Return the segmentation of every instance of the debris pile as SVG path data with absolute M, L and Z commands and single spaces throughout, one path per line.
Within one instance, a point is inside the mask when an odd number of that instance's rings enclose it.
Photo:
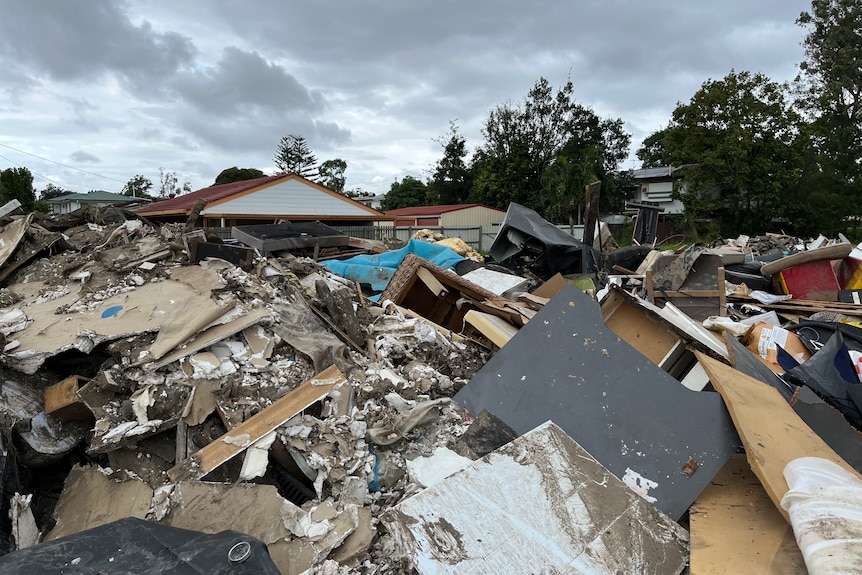
M 237 227 L 226 243 L 183 223 L 156 227 L 128 212 L 92 209 L 58 217 L 6 214 L 1 222 L 0 359 L 0 567 L 6 569 L 130 569 L 161 553 L 151 543 L 161 537 L 175 543 L 161 551 L 162 570 L 188 564 L 199 572 L 362 573 L 668 573 L 720 571 L 732 560 L 743 572 L 802 573 L 833 561 L 812 548 L 832 543 L 849 565 L 855 548 L 830 534 L 831 512 L 823 512 L 814 526 L 802 508 L 818 508 L 818 473 L 860 479 L 862 410 L 860 303 L 862 248 L 824 238 L 805 243 L 785 236 L 738 238 L 666 253 L 646 246 L 611 250 L 582 243 L 514 203 L 490 251 L 491 262 L 474 257 L 460 239 L 423 235 L 402 246 L 346 237 L 319 223 Z M 860 525 L 845 521 L 850 541 Z M 138 542 L 129 549 L 111 537 Z

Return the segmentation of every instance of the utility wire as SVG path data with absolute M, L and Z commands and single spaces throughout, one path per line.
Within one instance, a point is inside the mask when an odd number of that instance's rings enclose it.
M 123 184 L 127 183 L 126 182 L 113 178 L 65 164 L 27 152 L 5 144 L 0 143 L 1 146 L 26 155 L 59 165 L 71 169 L 76 170 L 80 172 L 99 177 Z
M 48 181 L 48 182 L 57 185 L 51 179 L 29 168 L 26 168 L 30 173 L 43 179 Z M 12 160 L 5 156 L 1 155 L 0 154 L 0 158 L 4 159 L 16 166 L 24 168 L 24 166 Z M 69 186 L 64 185 L 62 186 L 57 186 L 66 189 L 72 192 L 81 193 L 74 189 Z

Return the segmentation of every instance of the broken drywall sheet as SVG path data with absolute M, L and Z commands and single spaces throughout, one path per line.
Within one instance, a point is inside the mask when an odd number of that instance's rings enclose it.
M 597 303 L 575 287 L 565 285 L 558 295 L 473 377 L 454 398 L 475 414 L 485 408 L 521 434 L 550 418 L 619 478 L 636 473 L 647 496 L 655 499 L 657 508 L 678 519 L 736 449 L 739 440 L 720 396 L 713 392 L 691 392 L 612 332 L 603 322 Z M 699 465 L 690 478 L 685 471 L 690 458 Z
M 420 574 L 456 573 L 487 574 L 577 573 L 594 575 L 628 573 L 665 575 L 680 573 L 687 563 L 687 532 L 624 485 L 554 423 L 547 422 L 459 472 L 398 504 L 382 517 Z
M 4 359 L 11 367 L 28 374 L 34 374 L 47 358 L 70 349 L 76 349 L 89 354 L 99 343 L 137 334 L 158 330 L 167 318 L 195 292 L 183 283 L 168 280 L 146 284 L 120 293 L 78 310 L 79 296 L 63 288 L 53 300 L 51 295 L 40 297 L 19 307 L 32 323 L 25 329 L 14 334 L 19 345 L 14 350 L 6 354 Z
M 98 467 L 74 467 L 68 477 L 54 513 L 57 520 L 55 527 L 43 539 L 48 541 L 128 517 L 144 518 L 149 510 L 153 495 L 153 489 L 144 482 L 137 480 L 118 482 L 106 477 Z

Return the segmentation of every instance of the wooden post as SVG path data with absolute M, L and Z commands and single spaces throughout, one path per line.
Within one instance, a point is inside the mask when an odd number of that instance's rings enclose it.
M 599 204 L 601 181 L 596 181 L 589 184 L 585 187 L 586 201 L 586 217 L 583 236 L 583 242 L 592 247 L 595 239 L 595 230 L 599 217 Z

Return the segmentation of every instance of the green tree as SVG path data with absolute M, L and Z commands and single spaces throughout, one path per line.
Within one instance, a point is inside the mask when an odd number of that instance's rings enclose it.
M 23 211 L 32 211 L 36 200 L 36 195 L 33 186 L 33 177 L 31 172 L 25 167 L 20 167 L 16 168 L 8 168 L 0 172 L 0 194 L 5 203 L 16 198 L 21 204 Z
M 492 110 L 483 128 L 484 143 L 474 156 L 473 165 L 476 174 L 472 197 L 476 201 L 503 208 L 513 201 L 541 211 L 562 198 L 559 189 L 559 181 L 570 182 L 573 187 L 562 201 L 570 206 L 573 195 L 583 193 L 583 185 L 592 179 L 612 178 L 620 163 L 627 155 L 631 137 L 623 129 L 623 122 L 619 119 L 602 119 L 590 108 L 573 100 L 574 87 L 570 80 L 555 92 L 545 78 L 540 78 L 528 93 L 524 102 L 516 106 L 507 103 Z M 589 167 L 590 178 L 576 185 L 572 180 L 574 165 Z M 602 194 L 602 205 L 618 204 L 622 196 Z M 560 174 L 544 175 L 553 164 L 561 164 L 557 171 L 568 172 L 568 176 L 560 178 Z M 616 191 L 617 186 L 607 186 Z M 557 205 L 560 210 L 569 209 Z
M 806 165 L 808 182 L 822 182 L 830 187 L 828 194 L 841 204 L 843 215 L 862 216 L 862 138 L 862 4 L 857 0 L 813 0 L 810 12 L 802 12 L 796 22 L 808 31 L 803 43 L 806 59 L 800 65 L 800 73 L 796 80 L 797 103 L 811 120 L 810 146 L 814 149 Z
M 215 180 L 213 185 L 219 185 L 254 179 L 265 177 L 266 174 L 261 170 L 254 168 L 239 168 L 235 166 L 234 167 L 228 168 L 219 173 Z
M 278 174 L 292 173 L 313 180 L 317 175 L 317 159 L 303 136 L 292 134 L 281 138 L 273 160 Z
M 427 187 L 424 182 L 410 175 L 406 175 L 401 182 L 396 180 L 391 185 L 389 190 L 381 203 L 381 210 L 385 211 L 402 208 L 409 207 L 423 206 L 427 204 Z
M 52 183 L 48 183 L 43 189 L 38 197 L 43 201 L 71 193 L 70 190 L 65 189 Z
M 428 185 L 429 203 L 440 205 L 461 204 L 467 202 L 472 186 L 472 172 L 465 160 L 467 156 L 466 140 L 458 131 L 458 127 L 456 121 L 450 121 L 448 139 L 441 138 L 437 141 L 443 149 L 443 155 L 436 165 Z
M 347 168 L 347 162 L 339 158 L 328 160 L 321 163 L 318 168 L 318 172 L 317 183 L 329 189 L 343 194 L 346 181 L 345 173 Z
M 645 138 L 641 147 L 637 150 L 636 155 L 641 162 L 642 168 L 648 168 L 665 167 L 671 165 L 664 144 L 664 138 L 666 134 L 666 128 L 662 128 L 653 133 Z
M 786 87 L 770 80 L 764 74 L 732 71 L 721 80 L 707 80 L 687 104 L 678 103 L 663 140 L 668 159 L 674 165 L 694 164 L 686 172 L 687 188 L 674 192 L 685 204 L 686 217 L 692 222 L 699 218 L 719 217 L 722 234 L 757 233 L 767 230 L 772 217 L 785 215 L 789 190 L 798 185 L 800 160 L 797 145 L 798 128 L 801 119 L 785 100 Z
M 139 174 L 130 179 L 123 187 L 122 192 L 124 195 L 134 197 L 149 197 L 149 192 L 153 186 L 153 182 L 144 176 Z

